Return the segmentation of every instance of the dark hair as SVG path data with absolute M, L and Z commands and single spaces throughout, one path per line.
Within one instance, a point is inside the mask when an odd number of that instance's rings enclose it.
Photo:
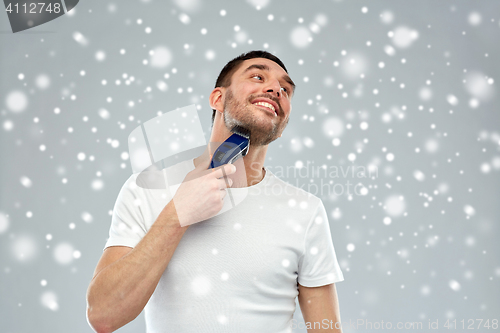
M 268 59 L 273 61 L 279 65 L 288 73 L 287 69 L 283 63 L 279 58 L 268 52 L 259 50 L 244 53 L 233 59 L 226 64 L 220 73 L 216 81 L 214 88 L 221 87 L 229 87 L 231 84 L 231 78 L 234 73 L 239 67 L 243 61 L 250 59 L 257 58 L 263 58 Z M 212 121 L 212 125 L 213 125 L 216 112 L 213 108 Z

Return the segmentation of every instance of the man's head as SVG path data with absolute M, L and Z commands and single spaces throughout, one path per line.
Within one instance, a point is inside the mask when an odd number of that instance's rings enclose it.
M 213 109 L 212 124 L 216 120 L 216 116 L 224 122 L 225 126 L 229 131 L 234 125 L 246 126 L 251 132 L 250 144 L 255 145 L 266 145 L 278 138 L 288 123 L 291 107 L 291 98 L 295 89 L 295 85 L 288 75 L 285 65 L 275 56 L 265 51 L 253 51 L 241 55 L 229 62 L 220 73 L 210 97 L 210 102 Z

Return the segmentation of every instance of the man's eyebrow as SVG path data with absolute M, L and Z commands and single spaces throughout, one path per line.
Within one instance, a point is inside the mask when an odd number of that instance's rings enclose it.
M 252 64 L 254 65 L 250 65 L 243 73 L 245 73 L 250 70 L 254 68 L 262 70 L 270 71 L 270 69 L 267 65 L 261 64 Z
M 253 68 L 263 70 L 270 71 L 270 67 L 264 64 L 252 64 L 254 65 L 250 65 L 248 68 L 247 67 L 243 73 L 245 73 Z M 295 90 L 295 85 L 293 81 L 290 77 L 290 76 L 285 74 L 282 78 L 288 83 L 292 86 L 292 95 Z

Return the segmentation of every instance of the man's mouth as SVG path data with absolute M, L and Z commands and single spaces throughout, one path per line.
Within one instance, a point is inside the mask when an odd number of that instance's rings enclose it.
M 260 102 L 253 103 L 253 105 L 261 106 L 262 107 L 268 110 L 268 111 L 273 113 L 275 117 L 277 116 L 277 112 L 272 104 L 265 102 L 260 101 Z

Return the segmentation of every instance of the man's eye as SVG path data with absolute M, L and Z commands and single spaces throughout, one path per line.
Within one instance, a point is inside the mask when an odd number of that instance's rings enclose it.
M 289 90 L 285 87 L 281 87 L 282 91 L 283 89 L 288 97 L 289 94 Z
M 258 77 L 262 79 L 263 78 L 259 75 L 255 75 L 252 77 Z

